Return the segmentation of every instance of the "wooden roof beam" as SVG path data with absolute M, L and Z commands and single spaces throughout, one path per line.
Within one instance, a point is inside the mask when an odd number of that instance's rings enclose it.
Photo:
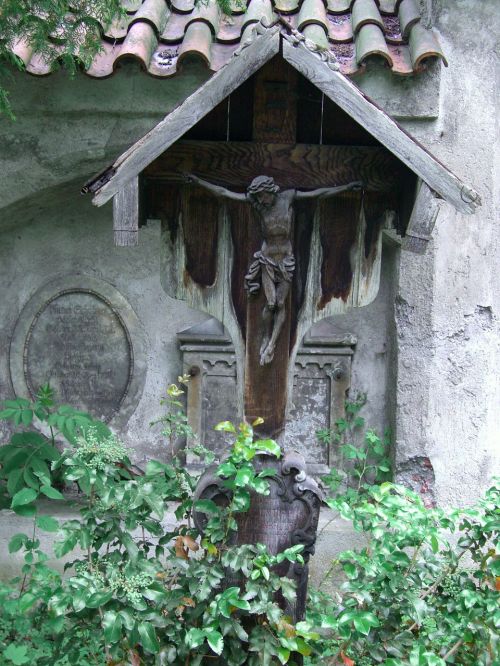
M 283 43 L 282 52 L 285 59 L 363 127 L 422 179 L 431 189 L 461 212 L 471 215 L 481 203 L 478 193 L 470 187 L 466 185 L 425 148 L 412 137 L 395 121 L 339 71 L 339 67 L 332 53 L 320 49 L 294 30 L 290 35 L 283 35 Z
M 106 172 L 110 174 L 109 180 L 102 185 L 102 173 L 85 185 L 84 191 L 96 192 L 92 202 L 98 206 L 103 205 L 123 188 L 127 182 L 136 176 L 157 157 L 182 136 L 203 117 L 270 59 L 279 52 L 280 39 L 278 25 L 267 29 L 260 24 L 256 24 L 254 39 L 249 43 L 244 43 L 235 53 L 229 62 L 181 104 L 171 112 L 155 127 L 118 158 Z

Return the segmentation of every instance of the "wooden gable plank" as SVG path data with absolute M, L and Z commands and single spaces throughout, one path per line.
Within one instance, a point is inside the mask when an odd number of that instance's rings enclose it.
M 113 200 L 113 217 L 114 239 L 115 245 L 120 246 L 133 246 L 138 244 L 139 208 L 139 179 L 137 175 L 129 181 L 116 195 Z
M 170 113 L 154 128 L 137 142 L 116 161 L 111 168 L 112 176 L 109 181 L 98 189 L 93 199 L 94 205 L 101 206 L 112 197 L 132 178 L 136 176 L 150 163 L 190 129 L 195 124 L 279 51 L 279 30 L 277 26 L 267 29 L 262 28 L 263 34 L 258 34 L 251 43 L 242 47 L 224 67 L 215 74 L 202 86 Z
M 480 205 L 480 197 L 476 192 L 461 181 L 361 91 L 335 67 L 334 63 L 321 51 L 313 51 L 310 47 L 305 45 L 302 36 L 291 35 L 283 37 L 283 57 L 333 101 L 360 124 L 423 180 L 427 185 L 461 212 L 470 214 L 475 211 L 476 206 Z
M 429 188 L 425 182 L 421 182 L 415 201 L 408 226 L 402 241 L 402 249 L 419 254 L 425 253 L 428 244 L 441 206 L 441 202 L 437 197 L 436 193 Z

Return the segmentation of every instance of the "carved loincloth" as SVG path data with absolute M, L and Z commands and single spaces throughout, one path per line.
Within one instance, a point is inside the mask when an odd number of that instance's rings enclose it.
M 284 259 L 278 262 L 265 255 L 261 250 L 254 254 L 254 260 L 251 264 L 245 277 L 245 289 L 251 294 L 258 292 L 261 286 L 262 277 L 262 271 L 266 271 L 266 273 L 275 285 L 284 282 L 291 283 L 295 267 L 295 257 L 291 254 L 287 255 Z

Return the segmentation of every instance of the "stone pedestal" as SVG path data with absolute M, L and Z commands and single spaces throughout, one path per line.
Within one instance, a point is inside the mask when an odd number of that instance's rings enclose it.
M 356 338 L 350 335 L 339 336 L 327 328 L 323 322 L 321 326 L 321 335 L 315 335 L 315 326 L 304 338 L 295 360 L 295 373 L 291 403 L 284 433 L 280 441 L 285 449 L 296 449 L 304 456 L 309 474 L 326 473 L 331 467 L 339 465 L 339 457 L 333 444 L 329 447 L 319 442 L 316 433 L 320 429 L 331 428 L 336 420 L 343 416 L 346 393 L 350 386 L 351 364 Z M 220 322 L 212 319 L 178 333 L 183 360 L 183 372 L 190 374 L 191 378 L 187 391 L 187 412 L 189 424 L 206 447 L 221 455 L 232 440 L 231 435 L 213 431 L 214 426 L 220 421 L 229 420 L 236 422 L 242 418 L 242 409 L 238 403 L 236 355 L 231 340 Z M 196 465 L 198 460 L 188 457 L 187 464 Z

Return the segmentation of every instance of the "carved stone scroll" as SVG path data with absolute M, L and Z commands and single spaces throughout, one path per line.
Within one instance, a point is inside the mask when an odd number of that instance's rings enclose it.
M 263 454 L 256 456 L 253 463 L 257 471 L 271 467 L 276 470 L 276 475 L 269 478 L 270 495 L 252 493 L 250 508 L 247 513 L 235 514 L 238 527 L 235 543 L 239 545 L 261 543 L 265 544 L 271 554 L 276 554 L 296 544 L 304 545 L 302 553 L 304 564 L 284 562 L 276 567 L 276 573 L 282 577 L 288 577 L 297 584 L 297 596 L 294 604 L 290 605 L 283 597 L 276 599 L 286 614 L 291 616 L 295 622 L 303 618 L 307 593 L 308 563 L 310 557 L 314 552 L 319 514 L 323 494 L 316 482 L 306 474 L 305 459 L 298 453 L 291 451 L 285 454 L 282 460 Z M 228 491 L 221 484 L 221 478 L 216 475 L 216 468 L 211 468 L 200 477 L 194 499 L 210 499 L 223 506 L 231 500 Z M 194 512 L 194 521 L 199 530 L 203 532 L 207 519 L 206 515 Z

